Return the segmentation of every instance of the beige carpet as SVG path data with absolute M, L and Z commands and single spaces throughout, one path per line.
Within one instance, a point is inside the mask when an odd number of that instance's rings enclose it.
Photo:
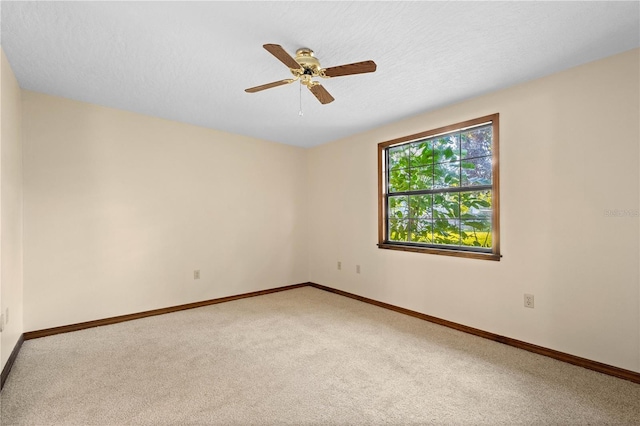
M 1 395 L 2 425 L 99 425 L 328 424 L 640 424 L 640 385 L 577 367 L 312 288 L 303 288 L 25 342 Z

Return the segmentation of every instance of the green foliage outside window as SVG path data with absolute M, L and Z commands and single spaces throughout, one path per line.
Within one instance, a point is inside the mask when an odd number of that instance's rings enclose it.
M 390 242 L 403 242 L 422 245 L 465 247 L 474 247 L 483 251 L 491 251 L 492 242 L 492 125 L 487 124 L 477 127 L 387 148 L 387 237 Z

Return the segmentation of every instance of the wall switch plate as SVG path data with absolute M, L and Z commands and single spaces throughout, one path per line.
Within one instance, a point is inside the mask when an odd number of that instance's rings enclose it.
M 200 279 L 200 270 L 194 270 L 194 279 Z
M 8 325 L 9 321 L 9 309 L 7 306 L 5 314 L 5 320 Z
M 359 274 L 360 274 L 361 270 L 360 265 L 356 265 L 356 273 Z
M 340 270 L 342 269 L 342 266 L 340 261 L 338 261 L 337 264 L 337 269 Z
M 524 306 L 528 308 L 534 308 L 534 295 L 530 294 L 525 294 L 524 297 Z

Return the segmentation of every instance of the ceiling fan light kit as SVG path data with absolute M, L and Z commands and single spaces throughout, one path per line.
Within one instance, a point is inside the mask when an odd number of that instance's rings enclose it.
M 301 84 L 306 86 L 322 105 L 330 103 L 335 100 L 332 95 L 317 81 L 313 78 L 330 78 L 349 75 L 373 72 L 376 70 L 376 64 L 372 60 L 326 68 L 322 68 L 319 61 L 315 56 L 313 51 L 308 48 L 301 48 L 296 51 L 295 58 L 291 57 L 280 45 L 274 44 L 264 44 L 264 48 L 289 68 L 293 78 L 278 81 L 246 89 L 244 90 L 249 93 L 253 93 L 272 88 L 292 83 L 299 80 Z

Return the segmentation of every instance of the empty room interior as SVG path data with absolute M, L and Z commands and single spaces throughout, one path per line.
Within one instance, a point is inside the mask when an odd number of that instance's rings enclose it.
M 596 2 L 1 2 L 0 332 L 2 424 L 640 424 L 640 2 Z

